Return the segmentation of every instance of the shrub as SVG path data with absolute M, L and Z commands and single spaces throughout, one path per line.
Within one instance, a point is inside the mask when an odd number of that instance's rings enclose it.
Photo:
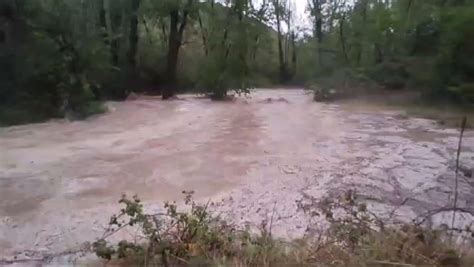
M 449 92 L 453 94 L 462 101 L 469 103 L 474 103 L 474 83 L 464 83 L 457 86 L 452 86 L 448 88 Z
M 381 218 L 369 210 L 366 204 L 358 201 L 354 191 L 348 191 L 339 198 L 319 200 L 311 197 L 307 197 L 297 203 L 299 208 L 312 216 L 323 217 L 330 223 L 324 244 L 336 244 L 330 249 L 338 251 L 327 258 L 319 258 L 320 262 L 327 261 L 328 264 L 335 261 L 342 262 L 344 266 L 388 265 L 386 266 L 405 265 L 450 266 L 463 266 L 463 261 L 468 258 L 446 240 L 446 232 L 422 227 L 417 224 L 396 224 L 392 221 Z M 320 255 L 327 255 L 327 251 L 323 249 Z M 465 266 L 470 266 L 467 262 Z
M 400 89 L 405 87 L 409 78 L 409 75 L 404 65 L 400 63 L 390 62 L 378 64 L 370 74 L 371 78 L 379 84 L 383 86 L 388 89 Z
M 431 96 L 442 98 L 449 96 L 471 102 L 474 101 L 471 90 L 469 88 L 474 81 L 474 65 L 471 59 L 474 55 L 473 47 L 474 45 L 474 31 L 472 25 L 474 22 L 474 6 L 471 5 L 463 7 L 454 7 L 443 10 L 440 17 L 442 26 L 440 36 L 441 42 L 433 76 L 434 76 L 432 88 L 431 92 Z
M 136 197 L 129 199 L 125 196 L 119 201 L 125 206 L 118 215 L 112 217 L 109 223 L 110 227 L 106 234 L 110 235 L 126 226 L 138 226 L 146 238 L 145 244 L 133 244 L 123 240 L 116 246 L 111 246 L 103 238 L 93 244 L 94 250 L 99 257 L 106 259 L 117 257 L 123 259 L 138 258 L 139 263 L 149 262 L 158 263 L 163 265 L 188 263 L 192 261 L 204 262 L 215 258 L 224 259 L 233 255 L 236 251 L 232 247 L 237 234 L 234 228 L 208 213 L 207 206 L 197 205 L 192 199 L 190 194 L 186 193 L 185 205 L 190 208 L 190 212 L 179 212 L 176 203 L 166 203 L 164 207 L 166 212 L 162 214 L 150 215 L 145 214 L 140 200 Z
M 213 100 L 223 100 L 227 95 L 228 91 L 233 91 L 238 94 L 248 94 L 252 86 L 250 82 L 250 78 L 246 71 L 247 67 L 245 62 L 241 62 L 231 56 L 228 60 L 220 51 L 212 51 L 209 56 L 205 59 L 206 64 L 203 65 L 200 71 L 200 77 L 198 83 L 198 87 L 199 91 L 210 95 Z
M 161 266 L 201 265 L 210 266 L 269 266 L 291 264 L 310 264 L 318 266 L 417 265 L 440 266 L 469 266 L 468 257 L 446 243 L 441 232 L 423 228 L 415 225 L 406 225 L 396 226 L 382 220 L 369 210 L 365 204 L 356 201 L 356 195 L 352 190 L 340 197 L 320 201 L 308 196 L 297 202 L 299 208 L 312 218 L 319 217 L 323 218 L 330 224 L 326 232 L 314 231 L 316 225 L 309 225 L 306 236 L 302 239 L 293 241 L 286 241 L 274 238 L 271 233 L 273 218 L 262 221 L 258 232 L 250 231 L 248 227 L 240 227 L 227 223 L 209 211 L 212 204 L 200 205 L 192 200 L 192 193 L 184 192 L 187 212 L 179 212 L 176 203 L 165 203 L 165 213 L 153 214 L 145 214 L 140 200 L 136 197 L 129 199 L 124 196 L 119 202 L 124 205 L 119 214 L 111 217 L 109 228 L 102 238 L 93 243 L 92 247 L 97 256 L 107 260 L 118 259 L 127 264 Z M 115 244 L 108 243 L 107 239 L 125 227 L 138 227 L 145 238 L 142 242 L 136 243 L 123 240 Z
M 311 82 L 306 85 L 306 87 L 314 92 L 314 101 L 332 101 L 338 99 L 345 98 L 359 94 L 368 92 L 374 88 L 374 85 L 370 78 L 366 76 L 363 70 L 346 68 L 338 70 L 327 76 Z

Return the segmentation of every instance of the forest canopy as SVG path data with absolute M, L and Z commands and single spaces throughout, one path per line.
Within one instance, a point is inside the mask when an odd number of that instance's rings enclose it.
M 5 125 L 39 121 L 54 117 L 80 118 L 102 111 L 102 100 L 123 100 L 132 92 L 161 95 L 167 100 L 179 92 L 190 91 L 203 93 L 222 100 L 230 91 L 245 93 L 251 88 L 275 85 L 296 85 L 329 84 L 335 88 L 344 83 L 347 88 L 375 83 L 380 90 L 405 90 L 416 91 L 426 98 L 440 98 L 469 105 L 474 101 L 474 1 L 470 0 L 248 0 L 203 1 L 193 0 L 47 0 L 39 1 L 17 0 L 3 0 L 0 5 L 0 125 Z M 295 1 L 305 1 L 307 22 L 303 24 L 295 9 Z

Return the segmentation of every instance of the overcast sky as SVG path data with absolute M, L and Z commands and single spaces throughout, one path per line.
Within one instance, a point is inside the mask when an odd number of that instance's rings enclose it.
M 307 4 L 307 0 L 292 0 L 294 3 L 296 7 L 297 13 L 302 16 L 304 15 L 306 10 Z
M 308 0 L 289 0 L 292 6 L 293 5 L 295 10 L 296 10 L 295 18 L 297 25 L 297 26 L 306 27 L 311 27 L 311 20 L 308 13 L 306 11 L 308 3 Z M 257 3 L 262 0 L 256 0 Z M 283 27 L 285 27 L 284 24 Z
M 293 6 L 296 11 L 294 24 L 295 22 L 297 27 L 302 27 L 306 28 L 306 33 L 311 27 L 311 19 L 307 11 L 306 11 L 308 3 L 308 0 L 288 0 Z M 257 4 L 262 2 L 264 0 L 252 0 L 253 2 Z M 284 32 L 286 29 L 286 25 L 283 23 L 282 27 Z M 218 0 L 216 1 L 222 2 L 226 1 L 224 0 Z
M 289 0 L 291 1 L 295 4 L 296 10 L 297 15 L 296 18 L 298 22 L 298 26 L 307 27 L 311 27 L 311 21 L 308 12 L 306 11 L 308 3 L 307 0 Z

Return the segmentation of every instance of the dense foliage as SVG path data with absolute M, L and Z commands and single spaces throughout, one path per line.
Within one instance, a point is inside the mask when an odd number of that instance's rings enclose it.
M 409 0 L 357 0 L 351 6 L 347 0 L 312 0 L 311 9 L 313 17 L 316 40 L 319 60 L 313 63 L 319 65 L 317 72 L 328 74 L 345 67 L 349 67 L 358 74 L 369 78 L 383 87 L 390 89 L 407 88 L 423 92 L 426 97 L 448 98 L 465 103 L 472 103 L 472 88 L 473 66 L 471 60 L 474 55 L 474 38 L 472 25 L 474 17 L 474 1 L 438 0 L 429 1 Z M 307 80 L 314 78 L 315 72 L 308 72 L 302 77 Z M 311 42 L 312 37 L 305 42 Z
M 79 118 L 103 110 L 100 101 L 108 99 L 123 99 L 132 91 L 160 94 L 167 99 L 184 90 L 195 90 L 220 99 L 224 98 L 229 90 L 246 93 L 251 87 L 275 84 L 305 84 L 322 83 L 330 77 L 338 82 L 342 73 L 376 82 L 380 86 L 391 89 L 407 88 L 418 91 L 429 97 L 447 98 L 464 103 L 474 103 L 474 66 L 471 59 L 474 55 L 474 1 L 470 0 L 308 0 L 306 15 L 296 13 L 295 0 L 266 0 L 262 1 L 242 0 L 165 0 L 161 1 L 147 0 L 47 0 L 41 1 L 4 0 L 0 4 L 0 125 L 38 121 L 53 117 Z

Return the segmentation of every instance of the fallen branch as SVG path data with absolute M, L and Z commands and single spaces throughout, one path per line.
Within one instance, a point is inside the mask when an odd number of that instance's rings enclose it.
M 473 216 L 474 216 L 474 211 L 465 208 L 457 207 L 442 207 L 442 208 L 431 210 L 424 214 L 419 216 L 418 218 L 413 221 L 415 222 L 421 218 L 421 221 L 417 221 L 419 222 L 415 223 L 415 226 L 419 226 L 425 222 L 428 218 L 432 216 L 443 212 L 447 212 L 451 211 L 456 212 L 460 212 L 467 213 Z

